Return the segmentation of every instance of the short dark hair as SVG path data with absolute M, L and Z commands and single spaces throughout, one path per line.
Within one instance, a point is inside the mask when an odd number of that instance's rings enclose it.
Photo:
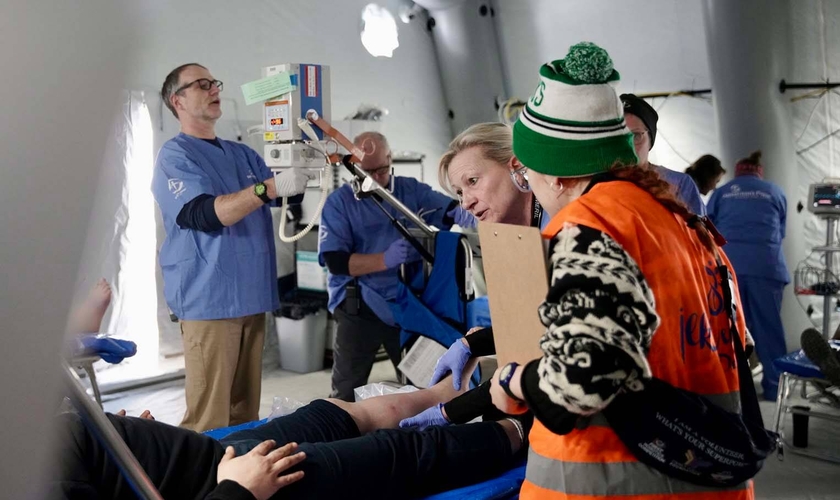
M 693 178 L 701 193 L 705 194 L 714 188 L 719 175 L 726 173 L 726 171 L 722 166 L 720 160 L 712 155 L 708 154 L 700 157 L 691 165 L 685 169 L 685 173 Z
M 726 172 L 719 159 L 712 155 L 708 154 L 702 156 L 696 160 L 693 164 L 686 168 L 685 173 L 697 176 L 704 179 L 714 178 L 718 175 Z
M 160 95 L 165 105 L 173 114 L 177 119 L 179 118 L 177 112 L 170 102 L 170 98 L 177 88 L 180 78 L 181 73 L 187 68 L 191 66 L 195 66 L 208 69 L 199 63 L 188 63 L 180 66 L 171 71 L 166 77 L 162 86 Z

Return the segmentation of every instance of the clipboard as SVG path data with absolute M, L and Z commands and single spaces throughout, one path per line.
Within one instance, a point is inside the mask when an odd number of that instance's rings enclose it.
M 538 344 L 546 329 L 539 319 L 538 307 L 545 300 L 548 290 L 548 275 L 544 244 L 538 228 L 506 224 L 479 222 L 478 229 L 488 298 L 497 356 L 499 367 L 516 360 L 520 365 L 543 356 Z

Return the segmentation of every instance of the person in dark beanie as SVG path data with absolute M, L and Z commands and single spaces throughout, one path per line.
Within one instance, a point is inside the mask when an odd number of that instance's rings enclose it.
M 688 175 L 658 165 L 650 164 L 648 156 L 655 142 L 657 129 L 658 114 L 645 100 L 633 94 L 626 93 L 619 96 L 624 107 L 625 119 L 627 126 L 633 134 L 635 150 L 639 160 L 638 165 L 651 168 L 656 171 L 663 179 L 674 187 L 676 197 L 686 205 L 692 213 L 705 216 L 706 210 L 696 184 Z
M 786 199 L 782 190 L 776 185 L 763 179 L 763 168 L 760 151 L 756 151 L 747 158 L 738 161 L 735 168 L 735 178 L 714 191 L 709 200 L 708 215 L 727 241 L 725 250 L 734 267 L 739 284 L 747 325 L 755 340 L 757 354 L 763 367 L 762 385 L 765 399 L 775 401 L 777 396 L 779 375 L 773 364 L 773 360 L 787 353 L 784 330 L 781 318 L 781 305 L 784 287 L 791 281 L 782 250 L 782 241 L 785 236 L 786 212 Z
M 705 196 L 715 189 L 717 185 L 726 171 L 722 166 L 720 160 L 712 155 L 708 154 L 700 157 L 693 164 L 686 168 L 685 173 L 691 177 L 695 182 L 701 195 Z

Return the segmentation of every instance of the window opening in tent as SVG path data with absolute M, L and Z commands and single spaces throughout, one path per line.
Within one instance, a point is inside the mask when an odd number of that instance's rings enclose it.
M 155 206 L 151 188 L 153 169 L 153 127 L 148 107 L 145 101 L 131 98 L 129 122 L 126 134 L 126 153 L 125 162 L 126 182 L 123 192 L 127 213 L 127 222 L 120 246 L 120 263 L 117 281 L 119 291 L 117 295 L 119 316 L 115 330 L 118 336 L 136 342 L 138 347 L 136 356 L 125 361 L 131 365 L 131 372 L 141 377 L 156 366 L 159 358 L 159 334 L 157 321 L 156 244 Z

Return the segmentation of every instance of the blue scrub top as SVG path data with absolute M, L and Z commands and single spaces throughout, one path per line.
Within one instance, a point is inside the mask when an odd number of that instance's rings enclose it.
M 403 237 L 372 199 L 356 200 L 351 187 L 346 184 L 328 196 L 322 213 L 319 238 L 319 259 L 321 266 L 325 265 L 323 253 L 333 251 L 364 254 L 382 253 L 396 240 Z M 423 218 L 428 224 L 444 229 L 450 228 L 443 221 L 447 207 L 454 201 L 413 178 L 396 176 L 393 180 L 393 195 L 409 209 Z M 358 277 L 363 300 L 384 323 L 396 325 L 387 302 L 396 296 L 398 280 L 398 268 Z M 349 276 L 328 274 L 329 310 L 333 311 L 346 297 L 345 287 L 353 278 Z M 409 228 L 416 226 L 385 201 L 380 204 L 395 218 Z
M 707 215 L 706 207 L 703 202 L 698 188 L 695 182 L 689 175 L 660 166 L 651 164 L 651 165 L 660 175 L 663 179 L 674 187 L 676 191 L 677 198 L 684 203 L 685 203 L 691 212 L 698 215 Z
M 786 198 L 781 188 L 754 175 L 742 175 L 714 191 L 710 198 L 708 206 L 708 216 L 728 242 L 723 248 L 733 265 L 738 276 L 754 276 L 789 283 L 790 278 L 782 250 L 782 241 L 785 236 L 786 212 Z
M 273 310 L 279 307 L 273 227 L 269 207 L 263 206 L 231 226 L 212 232 L 204 232 L 178 227 L 176 218 L 184 205 L 200 194 L 223 195 L 240 191 L 272 176 L 264 162 L 255 151 L 242 144 L 219 139 L 222 149 L 203 140 L 181 133 L 163 145 L 157 157 L 152 183 L 152 191 L 161 211 L 166 234 L 159 258 L 163 276 L 166 302 L 175 315 L 184 320 L 202 320 L 236 318 Z

